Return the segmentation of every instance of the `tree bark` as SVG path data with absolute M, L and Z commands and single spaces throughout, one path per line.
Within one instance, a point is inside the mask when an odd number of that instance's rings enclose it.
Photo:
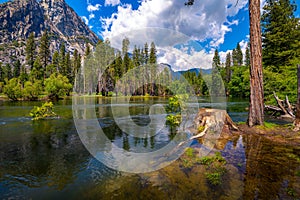
M 250 60 L 250 103 L 248 121 L 248 125 L 251 127 L 255 125 L 262 125 L 264 121 L 264 106 L 263 83 L 262 60 L 262 41 L 261 37 L 260 18 L 260 0 L 249 0 L 249 6 L 250 28 L 250 53 L 251 51 Z
M 299 131 L 300 129 L 300 64 L 298 64 L 297 67 L 297 72 L 298 88 L 297 93 L 298 97 L 297 100 L 297 104 L 296 109 L 297 107 L 296 113 L 296 117 L 294 123 L 294 131 Z

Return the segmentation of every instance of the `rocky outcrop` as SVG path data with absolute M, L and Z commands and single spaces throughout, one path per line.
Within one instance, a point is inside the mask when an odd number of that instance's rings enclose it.
M 10 63 L 19 58 L 22 63 L 25 63 L 25 48 L 26 40 L 31 32 L 34 32 L 38 42 L 44 30 L 48 30 L 50 34 L 51 42 L 50 48 L 51 52 L 59 49 L 61 43 L 65 42 L 67 51 L 72 53 L 76 48 L 83 55 L 86 43 L 96 44 L 99 39 L 97 35 L 90 30 L 89 28 L 70 6 L 67 5 L 64 0 L 17 0 L 0 4 L 0 53 L 0 62 L 5 63 Z

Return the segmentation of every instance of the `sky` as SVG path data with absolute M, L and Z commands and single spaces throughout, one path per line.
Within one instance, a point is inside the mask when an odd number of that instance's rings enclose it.
M 211 64 L 214 50 L 218 49 L 222 62 L 225 62 L 226 54 L 236 47 L 239 42 L 244 53 L 249 37 L 249 23 L 248 0 L 239 0 L 237 5 L 235 0 L 194 0 L 194 5 L 185 7 L 184 3 L 188 0 L 65 0 L 77 13 L 83 20 L 100 38 L 104 39 L 108 38 L 114 47 L 119 48 L 122 40 L 125 37 L 129 38 L 132 50 L 134 45 L 141 46 L 146 42 L 150 43 L 155 42 L 158 53 L 158 62 L 169 63 L 174 70 L 184 70 L 192 68 L 211 68 Z M 295 14 L 299 18 L 299 8 Z M 298 7 L 300 0 L 295 0 Z M 261 8 L 265 1 L 261 0 Z

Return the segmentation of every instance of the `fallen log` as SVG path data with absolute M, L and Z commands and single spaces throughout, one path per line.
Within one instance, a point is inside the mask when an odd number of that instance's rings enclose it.
M 281 100 L 276 94 L 274 91 L 273 94 L 278 106 L 270 105 L 265 105 L 264 109 L 266 110 L 264 111 L 270 111 L 272 112 L 271 116 L 279 115 L 279 118 L 290 119 L 295 119 L 295 117 L 293 107 L 289 101 L 288 96 L 285 97 L 285 100 Z

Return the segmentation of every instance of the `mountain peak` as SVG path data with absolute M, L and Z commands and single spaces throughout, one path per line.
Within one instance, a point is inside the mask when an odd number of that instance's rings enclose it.
M 61 43 L 64 42 L 68 51 L 72 53 L 76 48 L 79 53 L 83 54 L 85 48 L 86 42 L 93 44 L 97 43 L 99 39 L 97 35 L 90 30 L 89 28 L 70 6 L 63 0 L 15 0 L 13 1 L 0 4 L 0 24 L 3 24 L 0 28 L 0 44 L 1 52 L 3 48 L 5 52 L 0 54 L 0 62 L 7 63 L 11 62 L 14 54 L 20 59 L 22 63 L 25 63 L 24 52 L 24 44 L 30 33 L 34 32 L 36 37 L 41 37 L 42 33 L 47 29 L 51 35 L 51 42 L 50 49 L 52 52 L 59 49 Z M 15 41 L 22 45 L 14 48 L 15 45 L 9 45 Z

